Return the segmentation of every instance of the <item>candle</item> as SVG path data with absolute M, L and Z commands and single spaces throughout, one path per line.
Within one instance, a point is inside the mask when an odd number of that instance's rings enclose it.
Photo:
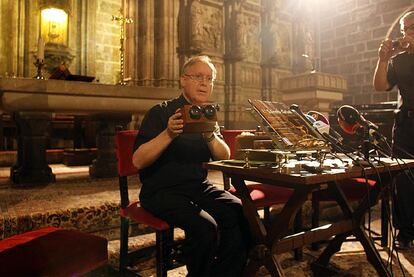
M 40 37 L 38 41 L 38 45 L 37 58 L 38 59 L 41 61 L 44 60 L 44 42 L 42 38 Z

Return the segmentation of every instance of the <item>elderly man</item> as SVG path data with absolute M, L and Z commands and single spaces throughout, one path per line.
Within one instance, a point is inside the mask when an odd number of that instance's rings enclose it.
M 183 119 L 179 109 L 187 104 L 202 105 L 207 102 L 212 93 L 216 74 L 216 68 L 207 56 L 197 56 L 190 59 L 184 64 L 180 80 L 182 88 L 182 93 L 179 97 L 160 104 L 149 110 L 142 122 L 136 142 L 133 157 L 133 163 L 140 171 L 140 177 L 142 184 L 140 195 L 141 205 L 170 224 L 185 230 L 186 241 L 183 249 L 189 276 L 240 276 L 247 259 L 247 250 L 250 237 L 247 223 L 243 215 L 241 201 L 226 191 L 217 189 L 207 181 L 207 171 L 202 167 L 202 163 L 214 159 L 229 159 L 229 148 L 223 140 L 217 124 L 214 132 L 193 134 L 183 133 Z
M 378 53 L 379 56 L 373 80 L 374 88 L 378 91 L 390 90 L 397 85 L 398 91 L 398 110 L 395 115 L 393 131 L 393 152 L 395 156 L 402 158 L 413 158 L 414 152 L 414 43 L 414 12 L 407 12 L 400 20 L 400 28 L 403 36 L 397 40 L 393 41 L 389 39 L 384 40 L 381 44 Z M 414 194 L 414 187 L 413 178 L 407 173 L 403 173 L 395 179 L 396 183 L 395 189 L 393 210 L 394 214 L 394 225 L 399 231 L 395 246 L 402 250 L 411 248 L 414 237 L 414 202 L 412 198 Z

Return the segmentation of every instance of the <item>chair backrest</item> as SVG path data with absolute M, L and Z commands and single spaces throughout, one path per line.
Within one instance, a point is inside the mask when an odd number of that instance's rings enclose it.
M 132 162 L 132 158 L 134 145 L 135 141 L 138 131 L 136 130 L 125 130 L 123 131 L 118 131 L 115 136 L 116 149 L 116 153 L 118 161 L 117 163 L 118 173 L 119 177 L 126 176 L 137 175 L 138 171 L 134 166 Z

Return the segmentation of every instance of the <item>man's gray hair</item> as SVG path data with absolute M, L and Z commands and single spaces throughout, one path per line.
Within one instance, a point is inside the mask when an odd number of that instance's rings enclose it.
M 399 21 L 400 25 L 400 30 L 403 31 L 404 31 L 405 26 L 404 21 L 407 19 L 414 18 L 414 11 L 412 11 L 405 13 L 400 19 Z
M 202 56 L 196 56 L 192 57 L 183 64 L 181 75 L 187 74 L 186 73 L 187 71 L 189 67 L 190 67 L 196 63 L 201 62 L 206 64 L 211 68 L 213 80 L 216 79 L 217 72 L 216 68 L 209 57 L 205 55 L 200 55 Z

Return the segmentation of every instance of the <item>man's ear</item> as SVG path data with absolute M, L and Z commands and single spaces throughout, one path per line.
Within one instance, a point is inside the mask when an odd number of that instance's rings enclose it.
M 183 76 L 180 76 L 180 83 L 181 87 L 184 87 L 186 80 Z

